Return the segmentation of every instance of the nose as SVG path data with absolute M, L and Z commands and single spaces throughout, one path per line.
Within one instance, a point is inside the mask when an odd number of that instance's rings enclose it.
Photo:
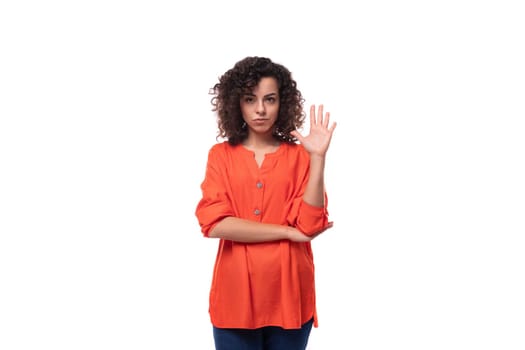
M 260 115 L 263 115 L 265 113 L 265 109 L 264 102 L 265 101 L 261 100 L 257 102 L 256 107 L 256 113 Z

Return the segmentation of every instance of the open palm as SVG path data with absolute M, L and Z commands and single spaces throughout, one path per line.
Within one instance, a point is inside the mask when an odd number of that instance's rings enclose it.
M 318 108 L 317 117 L 315 110 L 315 105 L 310 106 L 310 128 L 309 133 L 306 137 L 296 131 L 292 131 L 291 134 L 298 139 L 310 155 L 325 156 L 329 146 L 336 125 L 335 121 L 330 127 L 330 115 L 328 111 L 323 115 L 323 107 L 322 103 Z

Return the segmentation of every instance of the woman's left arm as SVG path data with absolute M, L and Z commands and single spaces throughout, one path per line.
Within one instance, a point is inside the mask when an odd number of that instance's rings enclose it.
M 324 113 L 322 103 L 318 108 L 317 117 L 315 111 L 315 105 L 310 106 L 310 128 L 309 135 L 303 137 L 297 130 L 290 133 L 299 140 L 310 156 L 310 167 L 308 180 L 303 197 L 304 202 L 315 207 L 325 207 L 325 197 L 324 174 L 326 154 L 329 147 L 333 132 L 336 126 L 335 122 L 330 125 L 330 116 L 329 112 Z

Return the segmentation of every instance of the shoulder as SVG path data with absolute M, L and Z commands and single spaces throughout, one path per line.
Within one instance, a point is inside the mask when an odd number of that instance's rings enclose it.
M 211 155 L 215 155 L 224 154 L 229 151 L 231 151 L 232 147 L 227 141 L 222 141 L 224 142 L 217 143 L 211 146 L 209 150 L 209 154 Z
M 239 156 L 239 152 L 242 147 L 238 145 L 232 145 L 226 141 L 217 143 L 210 147 L 208 154 L 208 161 L 214 161 L 223 163 L 228 161 L 235 157 Z

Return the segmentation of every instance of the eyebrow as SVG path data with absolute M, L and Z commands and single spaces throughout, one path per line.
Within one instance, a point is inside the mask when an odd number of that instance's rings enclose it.
M 273 92 L 263 96 L 264 97 L 271 97 L 279 95 L 275 92 Z M 251 93 L 244 93 L 243 96 L 254 96 L 255 98 L 255 94 Z

